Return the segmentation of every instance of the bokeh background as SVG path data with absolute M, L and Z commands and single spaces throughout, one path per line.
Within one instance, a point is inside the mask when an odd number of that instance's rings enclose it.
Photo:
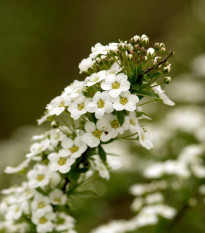
M 81 80 L 85 77 L 79 74 L 78 65 L 81 60 L 89 55 L 91 46 L 98 42 L 105 44 L 120 40 L 127 40 L 136 34 L 147 34 L 150 38 L 151 44 L 155 42 L 164 42 L 169 50 L 175 50 L 175 56 L 172 60 L 173 68 L 171 75 L 173 79 L 173 86 L 169 94 L 174 97 L 183 90 L 192 101 L 194 92 L 189 89 L 193 84 L 193 78 L 201 86 L 199 99 L 190 104 L 204 107 L 205 102 L 204 95 L 204 82 L 197 81 L 197 75 L 205 77 L 205 59 L 203 55 L 205 51 L 205 0 L 156 0 L 152 1 L 136 0 L 73 1 L 69 0 L 51 1 L 46 0 L 40 1 L 29 0 L 31 1 L 0 0 L 0 7 L 0 120 L 0 189 L 16 183 L 18 179 L 14 176 L 3 175 L 3 170 L 6 165 L 17 165 L 24 157 L 29 148 L 31 136 L 42 130 L 36 127 L 36 121 L 43 113 L 46 105 L 51 99 L 60 94 L 63 89 L 75 79 Z M 136 174 L 131 171 L 126 176 L 123 174 L 113 175 L 112 180 L 106 186 L 101 180 L 96 183 L 99 193 L 103 193 L 101 203 L 98 198 L 85 199 L 75 203 L 76 217 L 80 219 L 82 225 L 78 227 L 79 232 L 88 232 L 93 227 L 105 222 L 111 218 L 129 218 L 132 214 L 128 210 L 132 199 L 127 192 L 130 185 L 137 181 Z M 156 105 L 158 116 L 155 109 L 148 109 L 154 120 L 161 117 L 164 112 L 171 111 L 170 108 L 161 106 Z M 175 79 L 179 79 L 182 74 L 184 75 L 180 84 L 181 90 L 174 87 Z M 190 232 L 203 233 L 205 229 L 190 228 Z M 203 58 L 199 61 L 192 61 L 199 56 Z M 138 149 L 140 153 L 146 154 L 145 150 Z M 190 101 L 185 101 L 185 105 L 189 107 Z M 182 227 L 179 232 L 187 229 Z M 92 218 L 95 214 L 98 220 Z M 174 101 L 182 102 L 179 98 Z M 191 141 L 184 139 L 187 144 Z

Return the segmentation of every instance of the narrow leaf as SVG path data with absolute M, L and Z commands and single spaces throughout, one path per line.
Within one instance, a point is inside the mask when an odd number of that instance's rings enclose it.
M 123 125 L 124 121 L 124 116 L 123 112 L 118 111 L 116 112 L 117 114 L 117 118 L 121 126 Z
M 106 153 L 101 145 L 99 145 L 98 148 L 99 155 L 102 161 L 105 162 L 106 162 Z
M 159 99 L 159 96 L 155 93 L 151 91 L 143 90 L 139 90 L 135 92 L 138 94 L 144 96 L 146 96 L 154 98 Z

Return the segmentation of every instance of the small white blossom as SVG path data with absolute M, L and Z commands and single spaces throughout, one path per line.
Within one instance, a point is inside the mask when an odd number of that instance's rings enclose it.
M 139 98 L 135 95 L 130 94 L 130 92 L 121 92 L 120 96 L 119 96 L 115 99 L 113 99 L 113 108 L 118 111 L 126 110 L 129 111 L 135 111 L 136 109 L 136 105 L 139 101 Z
M 80 95 L 74 99 L 68 108 L 69 112 L 71 113 L 71 117 L 75 120 L 79 119 L 81 116 L 82 115 L 86 113 L 87 111 L 86 107 L 91 101 L 91 99 L 90 98 L 86 98 L 85 96 L 81 94 L 82 95 Z
M 46 211 L 47 213 L 52 211 L 52 206 L 49 204 L 51 203 L 50 199 L 46 196 L 44 196 L 38 193 L 36 193 L 34 197 L 34 199 L 31 204 L 32 212 L 34 214 L 38 216 L 43 215 Z
M 101 84 L 101 88 L 106 91 L 108 91 L 110 96 L 114 98 L 116 98 L 124 91 L 128 91 L 130 87 L 130 81 L 129 83 L 127 75 L 126 75 L 122 73 L 116 75 L 114 74 L 108 74 L 106 78 Z
M 93 66 L 94 62 L 92 59 L 93 58 L 88 57 L 90 58 L 84 59 L 82 60 L 79 65 L 80 73 L 85 72 L 87 72 L 89 68 L 91 68 Z
M 51 201 L 52 204 L 57 205 L 64 205 L 66 203 L 67 199 L 66 195 L 64 194 L 62 190 L 58 189 L 57 189 L 53 190 L 53 191 L 49 193 L 49 197 Z
M 87 107 L 86 107 L 88 112 L 95 113 L 96 118 L 98 119 L 102 119 L 105 113 L 110 113 L 114 110 L 112 104 L 110 94 L 109 96 L 108 92 L 104 91 L 105 92 L 96 92 L 94 96 L 93 97 L 92 102 L 87 105 Z
M 30 153 L 26 154 L 26 157 L 30 157 L 41 154 L 43 152 L 47 149 L 49 148 L 50 141 L 47 139 L 42 140 L 41 142 L 37 142 L 31 145 L 30 149 Z
M 97 121 L 96 125 L 92 122 L 88 122 L 85 124 L 85 128 L 86 132 L 83 136 L 82 139 L 87 145 L 93 148 L 93 147 L 97 147 L 100 143 L 100 141 L 101 141 L 105 142 L 110 140 L 111 139 L 113 135 L 111 131 L 111 128 L 108 121 L 106 119 L 102 119 Z
M 164 92 L 166 91 L 162 90 L 160 85 L 157 86 L 152 88 L 155 92 L 155 93 L 159 95 L 160 99 L 166 104 L 171 106 L 175 105 L 174 102 L 169 99 Z
M 37 164 L 34 168 L 34 169 L 29 171 L 27 175 L 29 180 L 29 187 L 33 188 L 46 186 L 49 182 L 49 180 L 52 174 L 52 172 L 48 170 L 48 167 L 43 165 L 39 165 Z
M 68 230 L 68 232 L 74 228 L 75 224 L 75 219 L 72 217 L 62 212 L 61 213 L 57 213 L 57 215 L 55 223 L 55 229 L 58 231 L 63 231 Z
M 82 136 L 78 136 L 73 140 L 65 136 L 62 140 L 61 143 L 62 147 L 67 150 L 67 155 L 71 156 L 70 157 L 75 159 L 79 157 L 84 153 L 87 148 L 87 146 L 82 140 Z
M 62 173 L 66 173 L 70 171 L 71 167 L 71 166 L 75 161 L 75 159 L 70 157 L 70 152 L 68 150 L 62 149 L 57 153 L 53 153 L 49 154 L 48 158 L 50 161 L 49 165 L 49 169 L 52 171 L 60 171 Z
M 52 220 L 54 220 L 56 216 L 53 212 L 46 212 L 39 215 L 33 214 L 32 217 L 32 221 L 37 227 L 37 232 L 39 233 L 43 233 L 52 232 L 52 231 L 54 227 L 54 223 L 53 225 Z
M 117 115 L 110 114 L 106 114 L 104 118 L 107 120 L 108 120 L 109 123 L 109 127 L 111 127 L 112 138 L 114 138 L 119 134 L 117 133 L 123 134 L 126 129 L 127 131 L 128 127 L 128 126 L 126 122 L 124 122 L 122 126 L 120 124 L 116 116 Z
M 57 116 L 61 114 L 65 109 L 66 109 L 67 105 L 68 107 L 71 101 L 69 97 L 66 96 L 68 95 L 63 94 L 62 95 L 57 97 L 52 100 L 50 104 L 48 104 L 46 108 L 51 116 L 53 115 L 57 115 Z
M 94 73 L 90 76 L 85 79 L 85 86 L 92 86 L 97 83 L 100 82 L 106 78 L 106 71 L 104 70 L 100 71 L 98 73 Z

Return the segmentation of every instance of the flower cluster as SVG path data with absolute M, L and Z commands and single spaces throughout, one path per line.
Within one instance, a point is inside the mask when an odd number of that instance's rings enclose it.
M 164 197 L 161 191 L 167 188 L 166 182 L 161 181 L 157 182 L 158 181 L 146 184 L 137 184 L 133 185 L 130 189 L 131 194 L 135 196 L 134 200 L 131 207 L 134 212 L 136 212 L 136 216 L 135 216 L 128 220 L 116 220 L 112 221 L 106 225 L 101 226 L 92 231 L 92 233 L 119 233 L 130 232 L 135 231 L 146 226 L 153 225 L 157 224 L 159 216 L 160 216 L 166 219 L 171 219 L 176 215 L 176 210 L 168 205 L 164 204 Z
M 31 145 L 30 150 L 25 161 L 16 168 L 8 167 L 5 172 L 10 173 L 20 172 L 26 174 L 28 180 L 19 187 L 5 190 L 6 196 L 0 207 L 7 221 L 27 222 L 29 228 L 39 233 L 50 232 L 74 232 L 74 220 L 70 215 L 70 197 L 80 190 L 81 184 L 85 182 L 96 169 L 100 176 L 109 179 L 109 170 L 116 167 L 108 157 L 102 145 L 121 139 L 134 140 L 139 141 L 142 146 L 149 149 L 153 146 L 146 129 L 139 124 L 140 119 L 146 118 L 145 114 L 139 109 L 140 105 L 155 101 L 162 101 L 170 106 L 174 104 L 166 95 L 159 84 L 171 81 L 169 77 L 162 78 L 170 71 L 171 65 L 167 62 L 174 52 L 167 53 L 164 44 L 156 43 L 153 49 L 148 47 L 149 41 L 148 36 L 142 35 L 141 37 L 135 36 L 128 42 L 112 43 L 104 47 L 99 43 L 93 47 L 89 58 L 83 60 L 79 65 L 80 73 L 85 72 L 87 76 L 84 81 L 75 81 L 65 89 L 61 95 L 55 98 L 47 105 L 45 115 L 37 123 L 51 122 L 51 129 L 42 134 L 34 137 L 35 142 Z M 146 102 L 140 102 L 148 97 L 153 100 Z M 157 82 L 158 78 L 162 81 Z

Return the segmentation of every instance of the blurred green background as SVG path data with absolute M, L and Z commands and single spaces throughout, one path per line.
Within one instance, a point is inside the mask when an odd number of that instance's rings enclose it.
M 83 75 L 79 76 L 78 65 L 81 60 L 89 55 L 91 46 L 98 42 L 105 44 L 111 42 L 118 41 L 118 39 L 127 40 L 136 34 L 140 35 L 144 33 L 150 37 L 151 42 L 162 41 L 166 43 L 168 48 L 176 50 L 175 41 L 181 39 L 181 33 L 187 33 L 187 37 L 191 36 L 185 31 L 194 23 L 190 18 L 190 14 L 185 16 L 187 11 L 190 11 L 191 0 L 172 0 L 168 1 L 160 0 L 148 1 L 140 0 L 78 1 L 50 1 L 46 0 L 40 1 L 29 0 L 31 1 L 0 0 L 0 106 L 1 119 L 0 124 L 0 139 L 8 138 L 15 129 L 22 125 L 29 124 L 36 125 L 36 119 L 43 114 L 45 106 L 49 101 L 60 93 L 66 85 L 75 79 L 82 79 Z M 187 56 L 191 52 L 186 50 Z

